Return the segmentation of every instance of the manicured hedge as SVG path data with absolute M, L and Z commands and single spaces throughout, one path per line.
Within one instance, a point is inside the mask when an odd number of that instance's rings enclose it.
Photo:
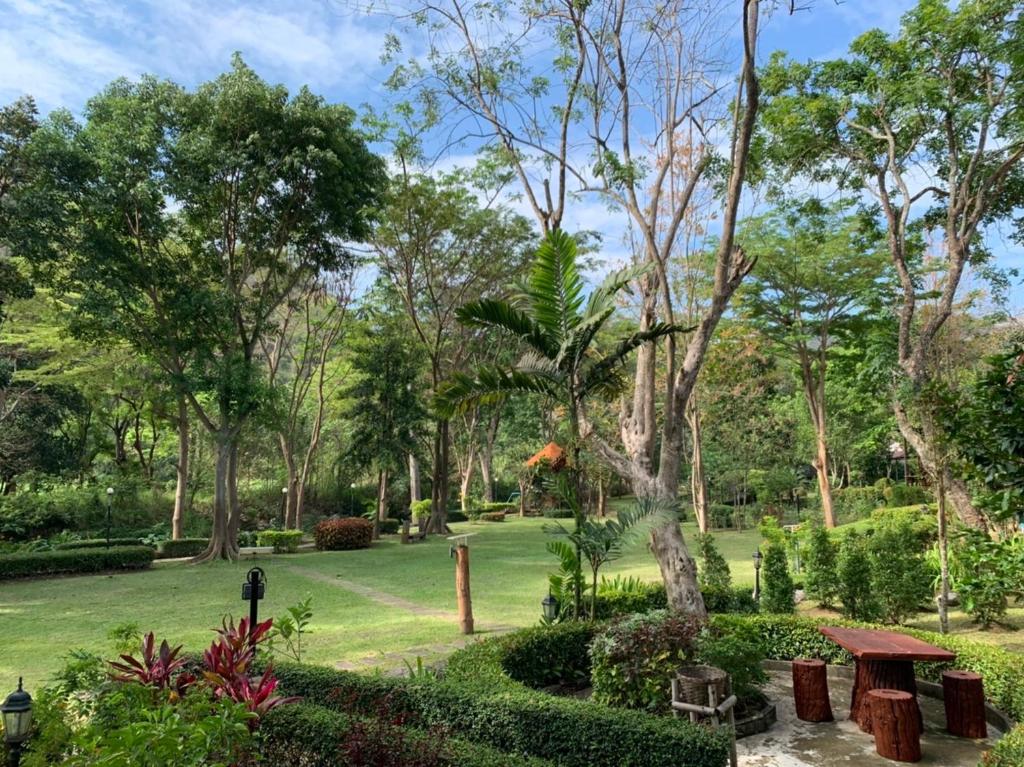
M 347 550 L 369 548 L 372 542 L 373 530 L 373 524 L 366 519 L 359 517 L 331 519 L 321 521 L 314 528 L 314 537 L 317 550 Z
M 648 583 L 641 590 L 621 592 L 611 590 L 598 592 L 597 607 L 597 616 L 601 619 L 606 619 L 621 615 L 667 608 L 667 598 L 663 583 Z M 751 589 L 746 587 L 738 587 L 723 591 L 705 591 L 703 595 L 707 609 L 712 613 L 738 613 L 749 614 L 758 612 L 758 604 L 753 598 Z
M 379 527 L 381 534 L 397 534 L 401 527 L 402 521 L 398 519 L 389 519 L 391 518 L 379 521 Z
M 551 519 L 566 519 L 574 517 L 571 509 L 565 508 L 548 507 L 543 509 L 542 512 L 543 517 Z
M 592 629 L 580 623 L 554 627 L 530 629 L 473 645 L 452 655 L 444 680 L 373 677 L 298 664 L 281 664 L 274 667 L 284 691 L 321 705 L 373 716 L 385 701 L 390 716 L 407 716 L 411 725 L 429 730 L 440 728 L 505 752 L 541 756 L 566 767 L 639 767 L 654 764 L 670 764 L 676 767 L 724 767 L 728 759 L 725 734 L 681 720 L 610 707 L 589 701 L 551 695 L 529 688 L 515 679 L 504 667 L 526 663 L 515 672 L 534 685 L 585 672 L 585 645 Z
M 344 767 L 350 763 L 344 756 L 343 746 L 351 736 L 357 718 L 306 702 L 277 707 L 261 721 L 262 755 L 270 764 L 291 764 L 306 767 Z M 441 748 L 443 755 L 440 763 L 454 767 L 552 767 L 552 763 L 542 759 L 519 756 L 499 751 L 457 738 L 443 738 Z M 438 743 L 438 734 L 402 727 L 403 744 L 414 751 L 419 744 L 425 743 L 431 753 Z
M 157 558 L 164 559 L 190 557 L 197 556 L 205 551 L 209 543 L 209 539 L 205 538 L 181 538 L 183 539 L 161 541 L 157 545 Z
M 272 546 L 276 553 L 293 553 L 297 551 L 304 533 L 300 530 L 264 530 L 257 533 L 257 546 L 263 547 Z
M 89 549 L 107 548 L 108 544 L 107 539 L 87 539 L 62 543 L 53 546 L 55 550 Z M 109 542 L 109 546 L 136 546 L 143 545 L 140 538 L 111 538 Z
M 449 510 L 447 513 L 447 520 L 449 523 L 460 522 L 464 522 L 468 521 L 468 516 L 460 510 Z
M 1002 737 L 993 749 L 985 754 L 982 763 L 982 767 L 1021 767 L 1024 763 L 1024 725 L 1019 725 Z
M 480 515 L 479 519 L 488 522 L 505 522 L 506 513 L 502 511 L 497 511 L 495 512 L 485 512 Z
M 154 550 L 148 546 L 137 545 L 97 549 L 80 549 L 17 553 L 0 556 L 0 580 L 27 577 L 62 574 L 92 573 L 114 570 L 135 570 L 149 567 L 154 557 Z

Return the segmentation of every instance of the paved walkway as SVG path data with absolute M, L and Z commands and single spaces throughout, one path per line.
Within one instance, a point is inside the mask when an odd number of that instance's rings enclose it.
M 322 583 L 349 591 L 389 608 L 403 610 L 419 617 L 432 618 L 458 623 L 459 617 L 456 612 L 424 606 L 403 598 L 362 584 L 305 567 L 291 565 L 284 568 L 292 573 Z M 365 656 L 354 661 L 341 661 L 335 664 L 336 668 L 343 670 L 362 670 L 379 669 L 391 674 L 400 675 L 408 672 L 407 661 L 414 666 L 417 658 L 421 658 L 425 664 L 435 663 L 455 651 L 464 647 L 477 637 L 467 636 L 449 643 L 408 648 L 400 653 L 383 653 Z M 475 625 L 477 633 L 495 634 L 513 631 L 516 627 L 505 625 Z

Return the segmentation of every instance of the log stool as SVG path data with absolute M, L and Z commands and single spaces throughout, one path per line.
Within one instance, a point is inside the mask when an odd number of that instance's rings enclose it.
M 867 696 L 867 703 L 870 710 L 876 750 L 879 755 L 892 760 L 906 762 L 916 762 L 921 760 L 922 756 L 920 744 L 921 731 L 917 703 L 914 696 L 904 691 L 884 689 L 870 690 Z
M 797 659 L 792 662 L 792 677 L 795 708 L 798 719 L 809 722 L 830 722 L 834 720 L 830 704 L 825 662 L 821 660 L 807 659 Z
M 956 670 L 944 671 L 942 675 L 943 695 L 948 733 L 958 736 L 975 739 L 987 737 L 987 728 L 982 677 L 975 673 Z

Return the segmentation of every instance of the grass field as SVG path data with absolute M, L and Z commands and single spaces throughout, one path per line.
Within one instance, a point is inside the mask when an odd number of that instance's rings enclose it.
M 454 569 L 447 540 L 437 539 L 402 547 L 393 537 L 361 551 L 309 553 L 263 557 L 257 562 L 267 573 L 267 597 L 261 604 L 261 617 L 276 615 L 308 594 L 312 594 L 314 615 L 307 650 L 307 659 L 316 663 L 368 666 L 383 659 L 399 666 L 396 654 L 409 658 L 438 656 L 461 638 L 455 621 Z M 152 570 L 138 573 L 5 582 L 0 585 L 0 693 L 12 687 L 21 673 L 31 689 L 42 684 L 71 649 L 84 648 L 111 656 L 110 628 L 130 622 L 195 651 L 205 646 L 224 615 L 244 616 L 248 608 L 241 600 L 241 585 L 251 560 L 194 566 L 178 563 L 156 563 Z M 545 551 L 544 520 L 511 518 L 504 523 L 455 524 L 455 532 L 470 532 L 471 576 L 474 616 L 480 634 L 499 626 L 527 626 L 538 622 L 547 573 L 554 569 L 554 558 Z M 737 584 L 753 584 L 752 553 L 760 541 L 756 531 L 717 533 L 716 539 Z M 624 558 L 608 566 L 605 575 L 631 575 L 648 580 L 659 580 L 658 569 L 643 540 L 636 542 Z M 956 629 L 1024 651 L 1024 637 L 1007 630 L 976 632 L 963 616 L 955 615 Z M 923 614 L 915 625 L 934 629 L 935 617 Z M 1014 610 L 1010 620 L 1022 621 L 1024 611 Z M 688 538 L 696 531 L 692 525 L 683 525 Z

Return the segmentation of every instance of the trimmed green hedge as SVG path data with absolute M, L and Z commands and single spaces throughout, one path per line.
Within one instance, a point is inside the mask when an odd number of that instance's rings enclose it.
M 176 540 L 168 540 L 162 541 L 157 544 L 157 558 L 163 559 L 189 557 L 197 556 L 205 551 L 209 543 L 209 539 L 205 538 L 184 538 Z
M 624 592 L 611 590 L 599 591 L 597 601 L 597 618 L 607 619 L 615 616 L 668 608 L 665 589 L 663 583 L 648 583 L 641 590 Z M 737 613 L 750 614 L 758 612 L 758 604 L 753 598 L 751 589 L 747 587 L 737 587 L 722 591 L 705 590 L 703 594 L 707 610 L 712 613 Z
M 261 721 L 262 755 L 272 764 L 294 764 L 306 767 L 336 767 L 350 763 L 344 757 L 342 749 L 351 736 L 358 719 L 323 707 L 306 703 L 297 703 L 276 708 Z M 552 763 L 542 759 L 518 756 L 502 752 L 460 739 L 444 737 L 442 741 L 443 747 L 441 763 L 453 767 L 552 767 Z M 437 746 L 438 740 L 437 733 L 429 733 L 402 727 L 404 745 L 414 750 L 419 744 L 427 744 L 428 749 Z
M 303 531 L 299 530 L 264 530 L 258 532 L 256 539 L 258 547 L 273 546 L 275 553 L 293 553 L 297 551 L 303 536 Z
M 579 624 L 529 629 L 473 645 L 451 656 L 445 680 L 422 679 L 406 680 L 369 676 L 284 662 L 274 667 L 283 691 L 325 706 L 373 716 L 385 701 L 390 716 L 408 716 L 410 725 L 429 730 L 442 728 L 504 752 L 544 757 L 566 767 L 644 767 L 651 764 L 671 764 L 675 767 L 723 767 L 729 758 L 725 735 L 681 720 L 604 706 L 593 702 L 549 695 L 526 687 L 504 669 L 516 659 L 528 659 L 529 665 L 516 673 L 535 684 L 581 670 L 586 654 L 579 652 L 592 630 Z M 559 674 L 544 670 L 549 665 L 562 668 Z
M 397 534 L 401 528 L 402 521 L 398 519 L 389 519 L 379 521 L 379 529 L 381 534 Z
M 114 570 L 133 570 L 148 568 L 154 558 L 154 550 L 148 546 L 137 545 L 97 549 L 80 549 L 33 552 L 24 552 L 0 556 L 0 580 L 48 575 L 90 573 Z
M 54 546 L 54 550 L 90 549 L 107 548 L 108 543 L 106 539 L 85 539 L 83 540 L 61 543 Z M 111 538 L 108 544 L 112 547 L 117 546 L 135 546 L 144 545 L 140 538 Z
M 982 767 L 1021 767 L 1024 763 L 1024 725 L 1019 725 L 1001 738 L 994 748 L 986 753 L 981 763 Z

